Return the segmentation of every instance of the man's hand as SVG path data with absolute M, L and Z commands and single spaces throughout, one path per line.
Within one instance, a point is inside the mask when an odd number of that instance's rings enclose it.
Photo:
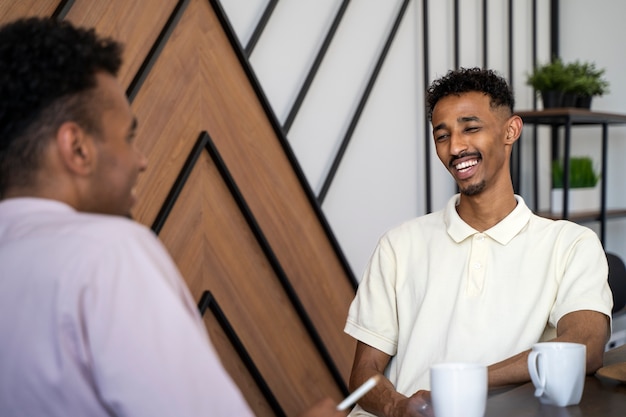
M 415 393 L 411 396 L 402 401 L 398 402 L 391 415 L 391 417 L 434 417 L 433 409 L 432 407 L 430 391 L 420 390 Z

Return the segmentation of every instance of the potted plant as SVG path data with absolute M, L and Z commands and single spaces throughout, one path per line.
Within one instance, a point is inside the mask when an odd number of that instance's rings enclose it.
M 573 81 L 571 72 L 560 58 L 556 57 L 550 62 L 536 67 L 527 77 L 527 84 L 533 87 L 535 91 L 540 94 L 542 99 L 544 108 L 561 107 L 563 92 L 570 88 Z
M 606 69 L 597 69 L 595 63 L 591 62 L 582 62 L 576 61 L 567 65 L 568 69 L 573 75 L 574 79 L 570 90 L 576 97 L 576 107 L 586 108 L 590 109 L 592 97 L 597 96 L 601 96 L 609 91 L 609 83 L 603 77 Z
M 597 210 L 599 206 L 599 187 L 597 186 L 600 179 L 600 175 L 594 168 L 592 159 L 589 157 L 572 157 L 569 161 L 569 212 L 573 213 Z M 555 160 L 552 164 L 552 182 L 551 209 L 552 213 L 562 213 L 564 169 L 564 165 L 562 160 Z
M 590 108 L 592 96 L 600 96 L 608 92 L 609 83 L 602 77 L 606 69 L 597 69 L 595 63 L 576 61 L 566 64 L 560 58 L 556 57 L 550 62 L 536 67 L 532 73 L 527 76 L 527 84 L 531 86 L 541 95 L 544 108 L 561 107 L 577 107 Z

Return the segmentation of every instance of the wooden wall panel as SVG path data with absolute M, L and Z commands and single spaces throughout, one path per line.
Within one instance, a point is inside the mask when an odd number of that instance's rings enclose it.
M 277 417 L 275 413 L 252 377 L 234 350 L 223 329 L 211 313 L 207 312 L 204 316 L 204 321 L 213 344 L 220 357 L 226 371 L 234 377 L 235 382 L 242 392 L 251 409 L 257 417 Z
M 94 27 L 99 34 L 110 36 L 124 43 L 124 61 L 117 78 L 126 89 L 136 74 L 176 4 L 178 0 L 109 0 L 105 1 L 83 0 L 76 0 L 67 14 L 66 19 L 76 24 L 89 27 Z
M 206 152 L 201 156 L 173 206 L 160 235 L 180 269 L 196 299 L 206 290 L 213 292 L 264 379 L 287 414 L 294 415 L 326 395 L 338 399 L 345 393 L 355 342 L 342 332 L 349 304 L 354 295 L 353 284 L 333 246 L 307 190 L 300 181 L 277 134 L 209 1 L 205 0 L 110 0 L 76 0 L 67 11 L 66 18 L 79 25 L 95 27 L 99 34 L 116 38 L 126 45 L 120 81 L 127 88 L 140 73 L 142 81 L 131 105 L 139 121 L 136 143 L 149 159 L 148 169 L 140 178 L 137 188 L 139 202 L 133 211 L 135 219 L 149 226 L 156 220 L 201 131 L 209 133 L 266 240 L 266 247 L 260 244 Z M 258 415 L 272 415 L 242 362 L 211 319 L 205 317 L 205 321 L 223 362 Z M 61 2 L 23 0 L 17 9 L 0 0 L 0 21 L 7 21 L 22 15 L 52 14 Z M 168 21 L 173 25 L 161 46 L 154 48 Z M 157 58 L 144 69 L 143 64 L 152 49 L 157 51 Z M 267 257 L 268 247 L 277 257 Z M 182 12 L 171 19 L 174 10 Z
M 223 157 L 276 253 L 321 334 L 344 377 L 348 377 L 354 351 L 352 339 L 342 332 L 350 301 L 354 295 L 354 290 L 319 221 L 260 103 L 211 8 L 206 1 L 196 0 L 189 5 L 196 9 L 195 18 L 205 20 L 210 29 L 203 38 L 201 47 L 210 53 L 199 52 L 204 75 L 203 96 L 207 107 L 205 123 Z
M 354 291 L 325 234 L 260 104 L 207 1 L 198 0 L 190 2 L 133 103 L 133 107 L 140 121 L 137 144 L 149 154 L 150 167 L 140 180 L 137 194 L 146 196 L 134 211 L 135 218 L 150 225 L 174 180 L 173 173 L 179 170 L 192 144 L 187 140 L 201 130 L 207 130 L 216 143 L 235 179 L 313 320 L 343 376 L 347 381 L 353 353 L 353 342 L 342 330 L 349 303 L 354 295 Z
M 61 2 L 61 0 L 0 0 L 0 22 L 8 22 L 19 18 L 31 16 L 51 16 Z
M 210 160 L 208 153 L 204 151 L 197 163 L 160 234 L 161 238 L 177 261 L 183 275 L 189 277 L 189 286 L 195 298 L 199 299 L 205 290 L 211 290 L 263 376 L 288 415 L 297 415 L 316 400 L 332 394 L 339 401 L 341 394 L 281 286 L 217 170 Z M 308 381 L 308 384 L 294 384 L 293 381 Z M 236 380 L 240 381 L 240 375 L 235 375 Z

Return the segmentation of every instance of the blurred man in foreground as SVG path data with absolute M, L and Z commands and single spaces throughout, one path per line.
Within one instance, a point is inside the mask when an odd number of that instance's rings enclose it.
M 14 22 L 0 28 L 0 307 L 0 416 L 247 416 L 252 414 L 243 397 L 222 366 L 209 341 L 199 313 L 172 259 L 151 231 L 127 218 L 135 201 L 134 187 L 139 174 L 146 169 L 147 161 L 133 143 L 137 122 L 116 76 L 121 63 L 121 45 L 112 40 L 99 38 L 93 31 L 48 19 L 31 18 Z M 328 398 L 304 415 L 309 416 L 344 416 Z

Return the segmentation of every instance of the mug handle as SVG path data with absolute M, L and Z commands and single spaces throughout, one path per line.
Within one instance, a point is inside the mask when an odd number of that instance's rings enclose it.
M 528 357 L 528 368 L 530 375 L 532 381 L 536 389 L 534 393 L 535 397 L 539 397 L 544 394 L 546 380 L 545 376 L 545 372 L 541 372 L 538 368 L 538 359 L 540 352 L 535 351 L 531 351 Z

